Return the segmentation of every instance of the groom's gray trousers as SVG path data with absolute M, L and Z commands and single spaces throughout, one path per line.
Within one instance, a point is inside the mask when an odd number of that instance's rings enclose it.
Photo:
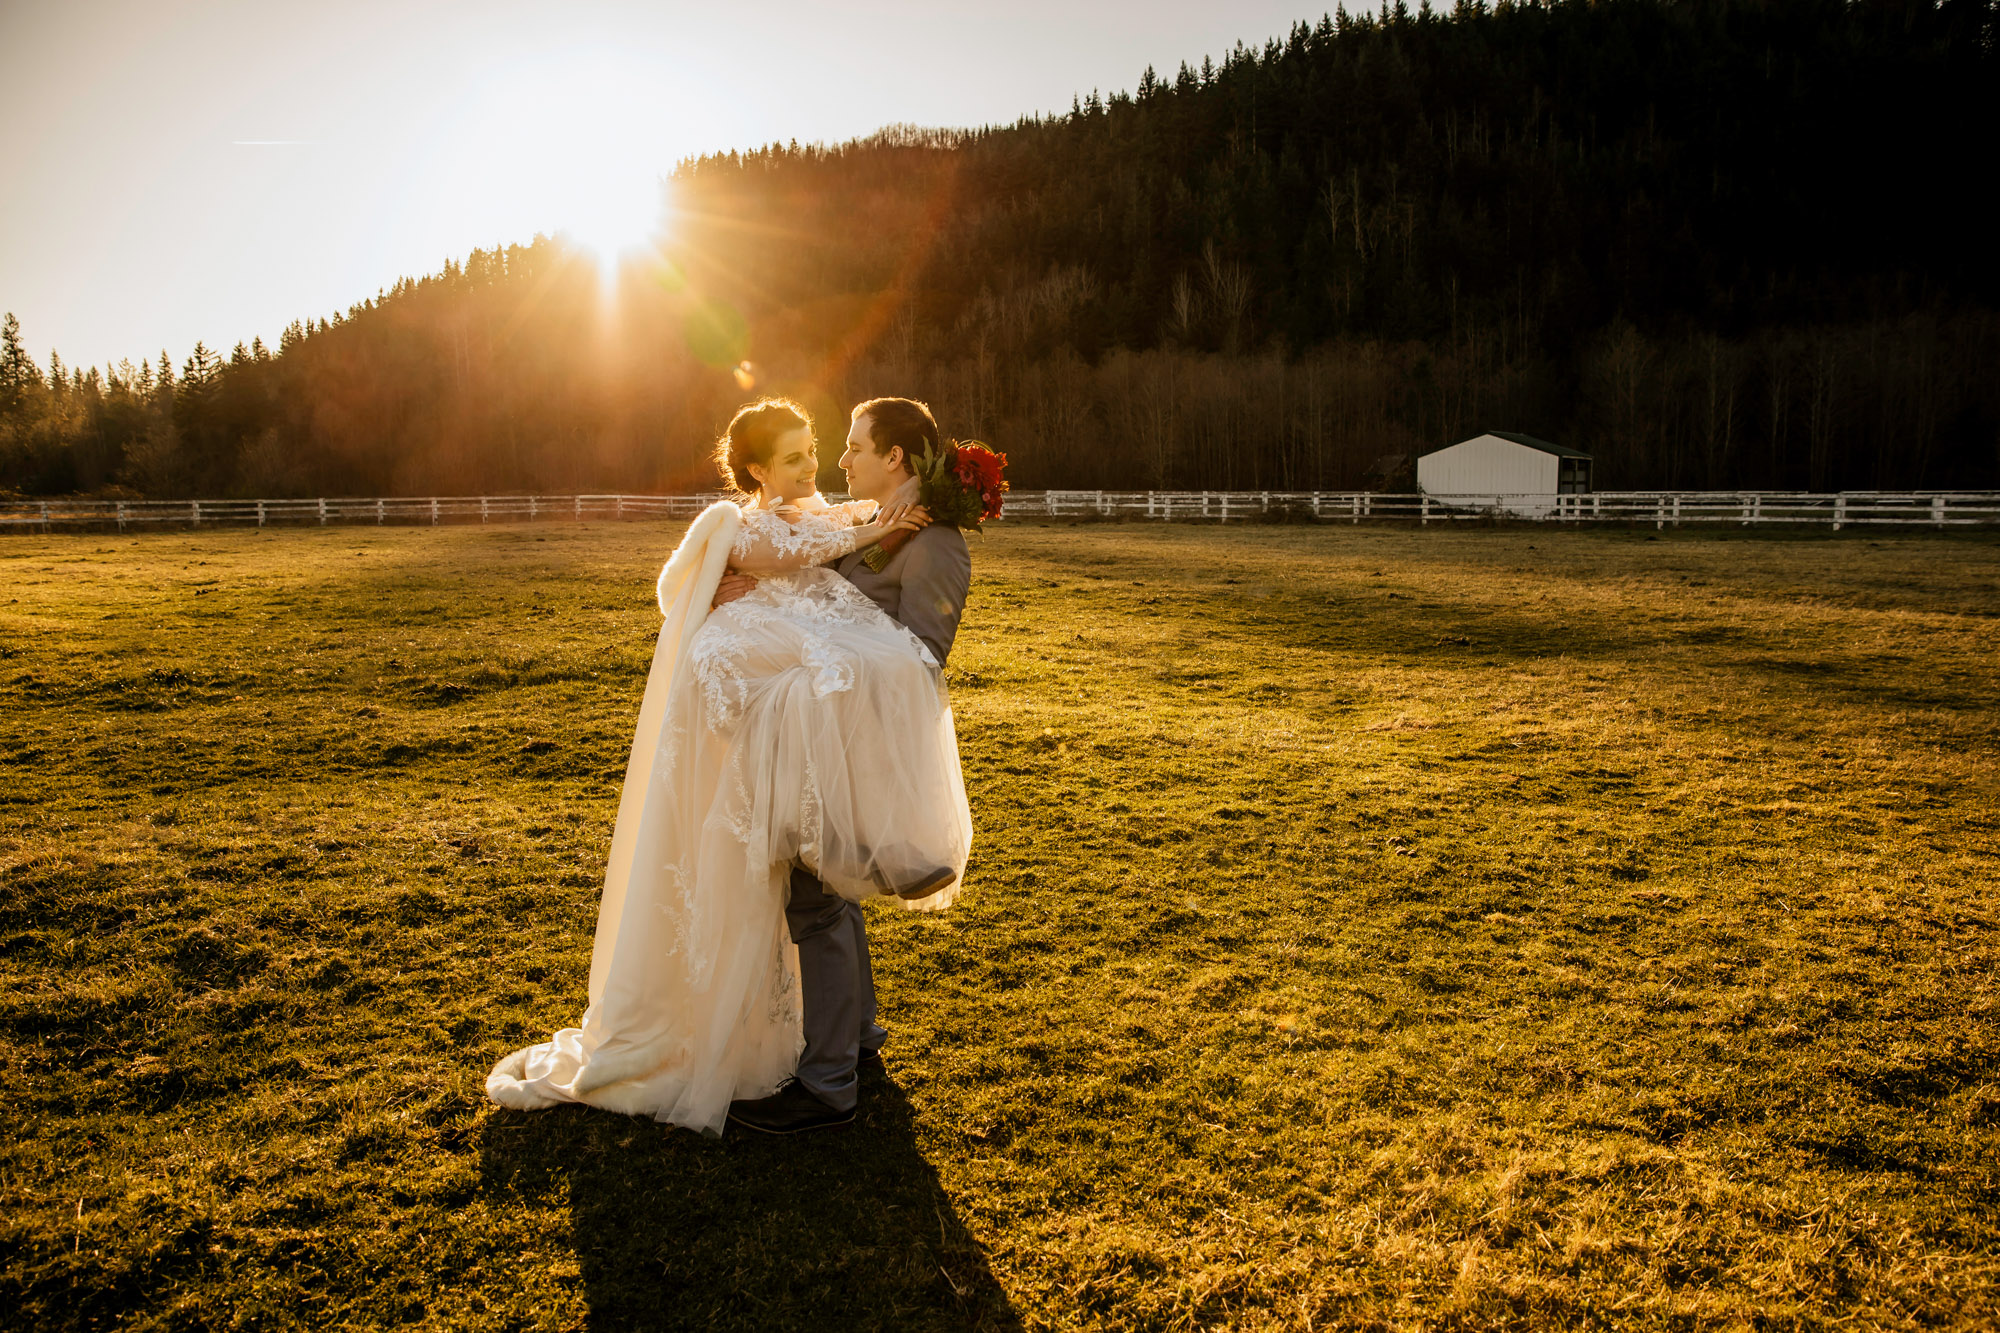
M 862 908 L 827 891 L 809 871 L 793 867 L 786 919 L 799 955 L 804 1046 L 796 1076 L 802 1085 L 836 1109 L 847 1110 L 856 1106 L 858 1085 L 856 1066 L 861 1049 L 879 1049 L 889 1034 L 876 1023 L 876 1003 Z M 925 643 L 940 666 L 947 660 L 969 592 L 970 556 L 964 537 L 956 528 L 937 523 L 916 533 L 878 572 L 867 567 L 862 552 L 844 557 L 835 568 L 893 619 Z M 916 499 L 914 480 L 903 498 Z
M 799 952 L 805 1044 L 796 1078 L 823 1101 L 839 1110 L 853 1110 L 858 1098 L 857 1062 L 861 1049 L 880 1049 L 888 1033 L 875 1022 L 876 1000 L 862 908 L 828 891 L 807 869 L 793 867 L 786 913 L 790 934 Z

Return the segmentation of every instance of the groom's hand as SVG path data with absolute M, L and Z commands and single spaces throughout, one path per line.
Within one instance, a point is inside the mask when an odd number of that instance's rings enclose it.
M 711 611 L 748 594 L 756 588 L 758 580 L 750 576 L 733 573 L 725 573 L 719 581 L 711 606 Z

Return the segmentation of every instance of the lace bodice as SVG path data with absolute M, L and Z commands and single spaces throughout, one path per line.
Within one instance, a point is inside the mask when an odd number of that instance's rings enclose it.
M 823 501 L 820 508 L 776 510 L 745 506 L 742 523 L 731 550 L 730 567 L 740 573 L 762 577 L 829 563 L 857 549 L 855 528 L 872 513 L 874 506 L 865 501 L 826 506 Z

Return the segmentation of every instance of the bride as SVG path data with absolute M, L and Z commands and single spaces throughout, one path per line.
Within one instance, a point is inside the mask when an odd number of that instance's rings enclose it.
M 715 504 L 694 523 L 661 572 L 656 590 L 664 618 L 642 707 L 612 843 L 581 1025 L 503 1058 L 486 1081 L 493 1101 L 522 1110 L 579 1102 L 720 1134 L 731 1100 L 764 1097 L 792 1072 L 802 1047 L 796 957 L 782 911 L 793 863 L 803 864 L 839 895 L 855 900 L 886 892 L 919 909 L 944 908 L 955 896 L 972 837 L 949 704 L 933 653 L 825 562 L 929 522 L 922 510 L 903 505 L 878 514 L 872 501 L 831 505 L 818 495 L 811 419 L 786 400 L 766 400 L 738 411 L 718 447 L 718 463 L 743 500 Z M 755 592 L 708 610 L 724 567 L 758 577 Z

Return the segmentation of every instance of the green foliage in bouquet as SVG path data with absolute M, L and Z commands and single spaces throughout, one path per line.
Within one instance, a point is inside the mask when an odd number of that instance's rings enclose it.
M 952 441 L 939 450 L 926 450 L 913 464 L 920 486 L 919 502 L 935 522 L 978 531 L 986 520 L 999 516 L 1008 484 L 1003 477 L 1007 457 L 976 441 Z M 869 549 L 863 558 L 870 568 L 880 572 L 912 534 L 899 531 Z

